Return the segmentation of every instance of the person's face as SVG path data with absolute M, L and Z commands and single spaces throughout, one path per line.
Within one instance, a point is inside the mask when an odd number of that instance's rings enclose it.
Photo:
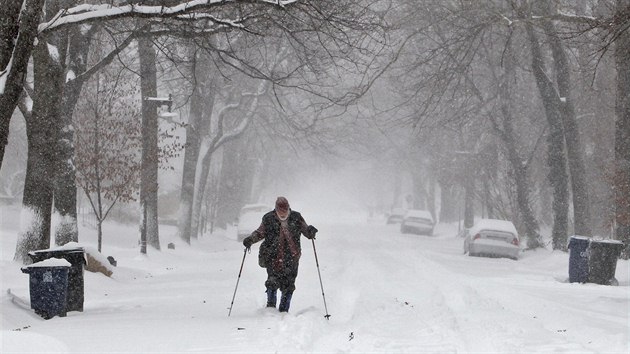
M 283 220 L 283 221 L 287 219 L 289 214 L 289 209 L 284 210 L 280 209 L 276 209 L 277 217 L 278 215 L 279 219 Z

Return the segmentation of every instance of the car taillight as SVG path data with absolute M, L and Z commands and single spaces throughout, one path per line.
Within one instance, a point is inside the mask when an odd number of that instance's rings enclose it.
M 479 239 L 481 236 L 479 233 L 477 234 L 473 237 L 473 241 Z
M 519 240 L 518 238 L 514 238 L 511 243 L 516 246 L 519 246 Z

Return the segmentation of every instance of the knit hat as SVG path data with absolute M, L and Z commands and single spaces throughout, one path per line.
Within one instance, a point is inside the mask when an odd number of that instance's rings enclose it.
M 275 210 L 281 212 L 285 212 L 289 210 L 289 203 L 287 199 L 285 197 L 279 196 L 276 201 L 275 206 Z

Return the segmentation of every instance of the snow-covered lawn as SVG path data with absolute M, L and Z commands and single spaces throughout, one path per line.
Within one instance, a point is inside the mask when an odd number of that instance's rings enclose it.
M 2 277 L 2 311 L 1 352 L 131 352 L 135 353 L 156 352 L 282 352 L 343 352 L 430 353 L 481 352 L 506 353 L 561 352 L 629 353 L 630 278 L 629 262 L 619 260 L 617 268 L 618 287 L 568 283 L 568 254 L 543 250 L 524 253 L 519 261 L 463 256 L 463 240 L 456 238 L 457 225 L 437 225 L 434 237 L 401 234 L 397 225 L 385 225 L 384 220 L 369 220 L 361 214 L 331 221 L 321 216 L 304 213 L 306 219 L 320 230 L 315 242 L 330 320 L 324 319 L 325 309 L 311 242 L 303 237 L 303 256 L 290 313 L 284 314 L 265 308 L 264 270 L 257 265 L 257 243 L 246 257 L 231 316 L 228 312 L 243 254 L 243 246 L 235 241 L 236 231 L 232 229 L 205 236 L 188 247 L 174 238 L 175 228 L 161 227 L 162 252 L 149 249 L 148 257 L 140 256 L 137 241 L 137 227 L 108 223 L 104 229 L 103 254 L 114 256 L 119 263 L 112 278 L 86 271 L 84 311 L 44 320 L 11 302 L 7 289 L 28 301 L 28 276 L 20 271 L 21 265 L 12 261 L 18 224 L 17 211 L 6 207 L 0 211 L 0 233 Z M 95 230 L 82 226 L 80 242 L 92 248 L 96 245 Z M 176 250 L 166 249 L 169 242 L 176 243 Z

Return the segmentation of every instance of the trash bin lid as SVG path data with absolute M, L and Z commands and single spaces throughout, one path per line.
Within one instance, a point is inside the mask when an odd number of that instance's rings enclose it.
M 606 239 L 603 239 L 599 240 L 593 240 L 590 242 L 595 243 L 603 243 L 608 244 L 623 245 L 623 242 L 618 240 Z
M 28 253 L 29 254 L 51 253 L 67 253 L 80 252 L 84 252 L 84 248 L 83 247 L 79 247 L 71 246 L 63 245 L 65 246 L 61 246 L 47 249 L 36 250 Z
M 72 266 L 70 262 L 64 259 L 54 258 L 50 258 L 48 259 L 34 263 L 25 267 L 26 268 L 47 267 L 70 267 Z
M 588 241 L 592 239 L 590 237 L 574 235 L 569 238 L 573 240 L 577 240 Z

